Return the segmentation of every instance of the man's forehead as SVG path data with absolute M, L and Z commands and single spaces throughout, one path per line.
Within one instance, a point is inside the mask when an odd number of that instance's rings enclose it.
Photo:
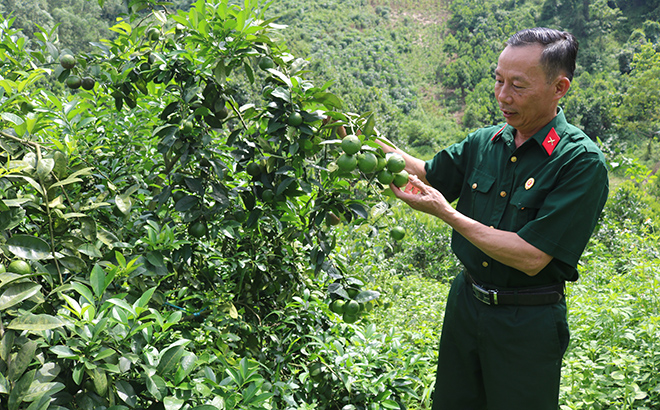
M 540 60 L 541 54 L 543 47 L 539 45 L 527 45 L 523 46 L 507 46 L 500 55 L 495 70 L 495 75 L 505 75 L 508 77 L 517 77 L 524 78 L 536 71 L 542 72 L 543 70 Z

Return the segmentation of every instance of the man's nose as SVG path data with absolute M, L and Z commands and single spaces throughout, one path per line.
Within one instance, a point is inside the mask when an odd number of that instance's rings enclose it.
M 501 101 L 507 103 L 511 102 L 511 86 L 507 84 L 503 84 L 500 86 L 495 88 L 495 96 L 498 101 Z

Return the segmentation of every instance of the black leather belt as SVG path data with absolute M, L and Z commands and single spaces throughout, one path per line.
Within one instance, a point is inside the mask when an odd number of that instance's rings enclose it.
M 517 289 L 499 289 L 478 283 L 472 277 L 467 271 L 464 271 L 465 278 L 469 285 L 471 285 L 473 293 L 476 299 L 488 305 L 523 305 L 528 306 L 554 304 L 560 301 L 564 295 L 564 282 L 551 285 L 531 288 Z

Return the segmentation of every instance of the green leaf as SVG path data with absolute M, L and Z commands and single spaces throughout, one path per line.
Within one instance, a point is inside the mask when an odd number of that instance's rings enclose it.
M 0 341 L 0 357 L 3 361 L 7 362 L 13 346 L 15 338 L 15 333 L 12 331 L 6 331 L 3 337 Z
M 58 358 L 71 359 L 75 359 L 79 358 L 79 355 L 72 350 L 68 346 L 60 345 L 56 345 L 58 346 L 53 346 L 49 349 L 52 353 L 56 354 Z
M 292 87 L 292 83 L 290 78 L 281 72 L 273 68 L 268 68 L 267 71 L 272 74 L 283 82 L 290 88 Z
M 202 405 L 200 406 L 198 406 L 191 409 L 193 410 L 219 410 L 218 408 L 212 405 Z
M 122 380 L 118 380 L 114 383 L 115 389 L 116 387 L 118 397 L 130 407 L 134 409 L 137 405 L 137 399 L 136 401 L 137 396 L 134 390 L 132 385 L 126 381 Z
M 166 383 L 160 376 L 156 375 L 151 376 L 147 375 L 147 389 L 155 399 L 161 401 L 167 392 L 168 390 Z
M 7 289 L 0 297 L 0 311 L 7 309 L 28 299 L 38 293 L 41 289 L 41 285 L 31 282 L 24 282 L 15 284 Z
M 96 241 L 97 237 L 97 230 L 96 221 L 90 217 L 85 217 L 87 218 L 82 218 L 78 221 L 81 223 L 81 231 L 85 239 L 89 241 Z
M 54 183 L 48 188 L 54 188 L 71 184 L 79 182 L 82 182 L 82 179 L 69 176 L 69 177 L 63 180 Z
M 97 393 L 101 396 L 105 396 L 107 392 L 108 388 L 108 382 L 106 374 L 103 370 L 97 367 L 93 371 L 93 380 L 95 389 Z
M 30 386 L 23 400 L 25 402 L 33 402 L 35 401 L 40 402 L 37 399 L 46 395 L 50 398 L 54 394 L 64 389 L 65 385 L 59 382 L 41 382 L 35 379 Z
M 30 340 L 23 345 L 14 359 L 10 362 L 7 373 L 7 378 L 11 381 L 17 381 L 23 374 L 34 358 L 37 347 L 37 342 Z
M 340 99 L 335 95 L 331 93 L 325 92 L 319 92 L 314 94 L 314 99 L 319 102 L 330 108 L 342 108 L 342 103 Z
M 362 134 L 366 136 L 367 137 L 369 137 L 374 134 L 375 121 L 375 117 L 373 113 L 371 114 L 370 114 L 362 131 Z
M 12 113 L 5 112 L 1 112 L 3 113 L 0 113 L 1 118 L 6 121 L 11 122 L 16 125 L 20 125 L 24 123 L 23 119 L 17 115 L 16 115 Z
M 99 361 L 112 356 L 116 354 L 115 350 L 114 350 L 110 348 L 105 348 L 102 350 L 94 356 L 94 361 Z
M 11 390 L 11 386 L 10 382 L 6 379 L 5 375 L 1 372 L 0 373 L 0 394 L 9 394 Z
M 92 244 L 87 243 L 83 243 L 85 244 L 80 245 L 77 249 L 79 252 L 91 258 L 100 258 L 103 256 L 102 254 L 97 247 Z
M 149 302 L 152 296 L 156 289 L 156 287 L 152 287 L 142 294 L 142 296 L 134 303 L 134 307 L 138 308 L 145 308 Z
M 176 398 L 177 397 L 169 396 L 163 400 L 163 405 L 164 403 L 165 410 L 178 410 L 185 404 L 185 400 Z
M 17 410 L 19 409 L 25 395 L 34 379 L 34 376 L 36 372 L 36 369 L 32 370 L 25 374 L 21 378 L 14 386 L 9 396 L 8 401 L 8 410 Z
M 173 371 L 179 363 L 185 351 L 183 346 L 175 346 L 165 350 L 162 355 L 157 368 L 157 373 L 161 375 L 166 375 Z
M 36 315 L 32 314 L 25 314 L 11 321 L 7 327 L 10 329 L 34 331 L 36 332 L 58 328 L 64 326 L 64 322 L 57 317 L 46 314 L 40 314 Z
M 33 236 L 17 234 L 7 240 L 7 247 L 13 254 L 20 258 L 34 260 L 48 259 L 52 257 L 50 247 L 47 242 L 42 239 Z
M 87 270 L 87 264 L 83 260 L 75 256 L 66 255 L 57 259 L 64 267 L 76 275 Z
M 4 212 L 0 212 L 0 231 L 9 230 L 14 228 L 20 225 L 26 217 L 26 212 L 23 208 L 17 207 Z
M 377 291 L 368 290 L 364 290 L 359 293 L 355 298 L 356 301 L 362 303 L 377 299 L 380 297 L 380 293 Z
M 271 96 L 278 98 L 290 103 L 291 101 L 291 96 L 289 91 L 288 90 L 281 87 L 277 87 L 276 89 L 272 91 Z
M 53 384 L 59 386 L 50 386 L 49 390 L 39 396 L 36 396 L 32 402 L 32 404 L 25 410 L 47 410 L 50 404 L 51 399 L 51 395 L 65 388 L 65 386 L 61 383 L 48 383 L 49 385 Z M 34 395 L 28 392 L 28 397 L 24 400 L 29 402 L 28 398 L 30 398 Z M 30 388 L 30 392 L 32 391 L 32 386 L 34 386 L 34 382 Z M 38 384 L 41 385 L 41 383 Z
M 125 310 L 133 315 L 133 317 L 137 317 L 136 311 L 134 310 L 133 306 L 129 305 L 126 301 L 122 299 L 113 298 L 106 301 L 108 302 L 124 310 Z
M 115 243 L 119 242 L 118 238 L 113 234 L 105 229 L 101 228 L 101 229 L 97 231 L 97 238 L 106 245 L 109 246 L 113 245 Z
M 106 288 L 106 276 L 105 272 L 101 266 L 97 264 L 95 264 L 90 274 L 90 282 L 92 286 L 92 289 L 97 298 L 101 298 Z
M 53 169 L 55 164 L 54 159 L 50 158 L 42 158 L 37 164 L 37 170 L 36 168 L 37 177 L 41 180 L 46 179 Z
M 71 284 L 72 288 L 76 291 L 87 300 L 90 304 L 94 304 L 94 301 L 92 293 L 87 286 L 79 282 L 72 282 Z
M 120 212 L 126 215 L 130 214 L 130 213 L 132 206 L 132 201 L 129 195 L 123 194 L 121 195 L 116 195 L 115 198 L 115 203 Z
M 380 403 L 384 408 L 394 410 L 399 410 L 402 408 L 401 407 L 397 402 L 388 399 L 381 402 Z

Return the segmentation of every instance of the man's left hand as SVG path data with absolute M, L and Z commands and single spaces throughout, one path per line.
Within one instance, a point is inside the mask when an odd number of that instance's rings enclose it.
M 401 199 L 413 209 L 433 215 L 442 219 L 449 212 L 454 210 L 444 196 L 436 189 L 425 184 L 415 175 L 411 175 L 408 183 L 403 190 L 391 183 L 391 188 L 397 198 Z

